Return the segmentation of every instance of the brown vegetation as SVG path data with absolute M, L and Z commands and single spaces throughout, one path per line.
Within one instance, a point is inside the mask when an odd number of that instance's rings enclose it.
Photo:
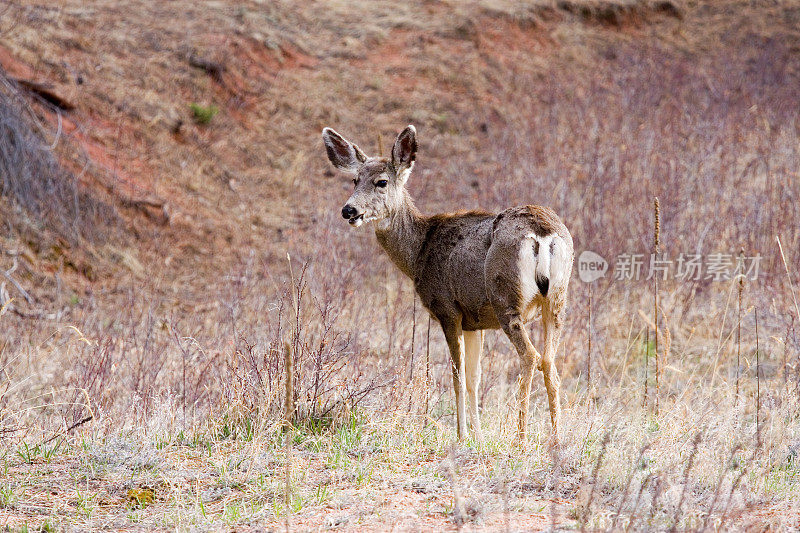
M 2 124 L 23 138 L 24 155 L 4 159 L 0 204 L 0 431 L 5 468 L 0 478 L 0 517 L 10 527 L 215 528 L 281 527 L 286 516 L 285 456 L 290 456 L 292 528 L 313 529 L 545 528 L 552 523 L 589 528 L 798 527 L 797 452 L 800 351 L 794 293 L 800 264 L 800 114 L 800 11 L 793 2 L 508 1 L 446 2 L 124 2 L 67 0 L 56 5 L 28 1 L 0 4 L 0 64 L 14 82 L 4 83 Z M 408 185 L 424 213 L 462 208 L 495 210 L 524 202 L 553 206 L 570 228 L 578 252 L 589 249 L 613 262 L 618 253 L 650 253 L 653 195 L 660 200 L 660 251 L 675 261 L 681 253 L 762 255 L 760 275 L 742 286 L 739 348 L 739 280 L 658 280 L 658 337 L 654 337 L 652 281 L 613 281 L 613 270 L 591 286 L 592 383 L 585 383 L 589 286 L 575 277 L 559 364 L 564 394 L 564 446 L 552 452 L 544 446 L 546 407 L 534 393 L 530 449 L 522 456 L 510 449 L 517 358 L 500 334 L 488 333 L 482 397 L 486 450 L 453 449 L 453 411 L 448 362 L 440 331 L 427 331 L 409 283 L 393 270 L 368 231 L 354 232 L 338 216 L 350 184 L 330 172 L 318 133 L 326 124 L 365 143 L 370 154 L 408 122 L 419 129 L 420 157 Z M 289 341 L 294 359 L 294 437 L 290 455 L 283 449 L 284 345 Z M 30 87 L 42 87 L 75 109 L 55 105 Z M 220 110 L 208 120 L 197 120 L 192 105 Z M 659 391 L 655 387 L 652 352 L 658 340 Z M 640 393 L 647 376 L 651 398 L 643 409 Z M 758 309 L 759 349 L 756 354 L 754 309 Z

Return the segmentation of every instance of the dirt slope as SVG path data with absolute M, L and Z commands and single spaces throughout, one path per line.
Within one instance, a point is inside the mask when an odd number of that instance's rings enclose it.
M 421 131 L 425 173 L 463 163 L 470 185 L 455 193 L 460 203 L 478 203 L 483 196 L 478 182 L 497 174 L 497 155 L 486 134 L 514 128 L 524 113 L 546 111 L 517 108 L 513 96 L 528 79 L 539 79 L 545 86 L 553 72 L 564 70 L 590 75 L 598 61 L 612 61 L 619 49 L 656 45 L 673 53 L 700 57 L 709 50 L 740 46 L 736 30 L 746 23 L 750 35 L 789 32 L 797 10 L 789 4 L 753 9 L 741 1 L 690 3 L 622 1 L 578 2 L 413 2 L 409 3 L 283 2 L 67 2 L 55 7 L 30 1 L 7 5 L 1 18 L 5 28 L 0 37 L 0 64 L 12 77 L 44 84 L 75 109 L 64 111 L 31 99 L 37 113 L 53 131 L 62 117 L 60 156 L 86 188 L 114 203 L 122 217 L 106 240 L 55 245 L 44 227 L 32 232 L 46 244 L 25 245 L 7 231 L 5 248 L 26 251 L 31 290 L 49 286 L 46 273 L 57 271 L 76 292 L 143 285 L 154 295 L 190 305 L 202 303 L 204 291 L 229 270 L 254 254 L 263 265 L 282 269 L 286 250 L 304 257 L 312 248 L 321 222 L 344 198 L 322 155 L 318 131 L 331 124 L 376 152 L 379 133 L 386 146 L 400 126 L 413 121 Z M 440 193 L 434 183 L 415 183 L 423 208 L 452 208 L 452 193 Z M 204 125 L 192 110 L 192 104 L 219 111 Z M 765 26 L 779 14 L 786 26 Z

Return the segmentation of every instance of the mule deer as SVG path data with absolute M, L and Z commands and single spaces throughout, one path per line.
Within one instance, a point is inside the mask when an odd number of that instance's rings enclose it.
M 377 240 L 400 270 L 411 278 L 422 303 L 441 326 L 450 352 L 457 410 L 457 434 L 460 441 L 466 436 L 465 396 L 470 398 L 469 415 L 474 438 L 480 443 L 483 439 L 479 421 L 477 393 L 481 377 L 481 357 L 485 330 L 502 328 L 520 356 L 518 439 L 525 443 L 530 389 L 534 367 L 542 370 L 548 397 L 554 440 L 558 438 L 560 411 L 559 393 L 560 381 L 554 361 L 562 325 L 562 318 L 573 261 L 573 242 L 570 234 L 555 212 L 546 207 L 528 205 L 510 208 L 498 214 L 470 211 L 424 216 L 418 211 L 405 187 L 414 165 L 417 150 L 416 131 L 410 124 L 397 137 L 389 158 L 369 157 L 356 145 L 348 141 L 331 128 L 325 128 L 322 133 L 329 160 L 337 169 L 354 175 L 354 191 L 340 213 L 355 228 L 366 222 L 374 222 Z M 525 326 L 537 312 L 541 313 L 545 340 L 543 356 L 533 347 Z

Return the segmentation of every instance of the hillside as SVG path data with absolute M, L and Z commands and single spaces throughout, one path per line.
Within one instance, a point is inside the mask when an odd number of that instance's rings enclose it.
M 645 121 L 664 123 L 664 97 L 644 85 L 658 76 L 676 92 L 669 97 L 706 115 L 721 105 L 752 108 L 760 98 L 765 115 L 780 115 L 776 101 L 790 101 L 797 72 L 791 53 L 797 42 L 792 4 L 752 10 L 762 20 L 783 20 L 784 26 L 765 27 L 738 3 L 608 2 L 570 4 L 479 2 L 466 6 L 435 2 L 403 5 L 366 3 L 354 12 L 345 4 L 311 3 L 301 9 L 291 3 L 131 4 L 68 2 L 61 8 L 9 4 L 3 16 L 10 29 L 3 34 L 0 63 L 11 76 L 45 85 L 75 108 L 62 114 L 61 154 L 84 188 L 117 206 L 124 236 L 66 252 L 78 275 L 70 284 L 80 291 L 88 282 L 115 283 L 123 275 L 129 284 L 156 265 L 160 274 L 151 289 L 162 292 L 174 283 L 186 297 L 254 253 L 268 264 L 282 264 L 286 250 L 307 257 L 320 222 L 327 226 L 343 197 L 321 154 L 318 130 L 331 124 L 375 150 L 379 134 L 388 142 L 403 123 L 415 123 L 421 131 L 422 172 L 436 176 L 436 183 L 422 177 L 413 185 L 423 207 L 433 210 L 472 207 L 499 208 L 504 202 L 488 189 L 501 176 L 520 171 L 539 176 L 536 186 L 554 192 L 555 181 L 582 186 L 577 173 L 593 173 L 585 153 L 593 138 L 580 133 L 573 144 L 551 142 L 552 126 L 575 129 L 598 119 L 594 107 L 627 108 Z M 53 136 L 59 122 L 51 106 L 33 104 Z M 194 115 L 191 106 L 214 106 L 220 112 L 205 126 Z M 576 154 L 566 160 L 567 175 L 556 176 L 552 157 L 558 151 Z M 647 180 L 641 183 L 646 196 L 663 188 Z M 560 202 L 568 219 L 581 208 Z M 534 200 L 545 202 L 556 193 L 530 193 Z M 46 260 L 33 271 L 52 270 L 55 264 Z M 781 76 L 781 88 L 763 88 Z M 602 209 L 599 201 L 585 207 L 596 213 Z M 527 144 L 530 156 L 517 153 Z
M 93 516 L 119 513 L 128 488 L 126 464 L 111 461 L 114 446 L 159 450 L 157 494 L 183 502 L 166 526 L 141 506 L 137 520 L 170 528 L 280 524 L 281 512 L 254 511 L 253 521 L 199 515 L 184 479 L 183 445 L 214 442 L 220 465 L 259 445 L 265 455 L 214 478 L 194 477 L 204 490 L 228 489 L 216 502 L 251 502 L 254 493 L 278 510 L 282 345 L 290 339 L 300 362 L 298 419 L 329 421 L 343 433 L 297 436 L 298 461 L 332 474 L 296 483 L 304 501 L 298 523 L 311 530 L 327 520 L 319 486 L 336 486 L 348 512 L 367 504 L 366 490 L 389 490 L 382 518 L 348 518 L 343 528 L 386 529 L 402 514 L 403 498 L 436 509 L 402 527 L 462 526 L 447 498 L 457 482 L 446 463 L 463 470 L 467 501 L 492 500 L 472 523 L 500 529 L 510 489 L 520 527 L 547 527 L 547 519 L 606 527 L 610 509 L 624 509 L 635 523 L 637 511 L 621 481 L 645 443 L 669 465 L 649 472 L 640 487 L 653 492 L 650 524 L 697 526 L 714 487 L 732 491 L 727 503 L 753 523 L 786 526 L 799 515 L 785 504 L 797 486 L 788 470 L 771 470 L 800 436 L 797 415 L 797 267 L 800 263 L 800 109 L 800 6 L 790 1 L 699 0 L 361 1 L 62 1 L 58 5 L 25 0 L 0 4 L 0 93 L 4 111 L 0 200 L 1 360 L 7 381 L 0 408 L 9 453 L 64 433 L 63 474 L 83 461 L 104 461 L 107 477 L 94 488 L 108 499 Z M 577 252 L 594 251 L 613 265 L 605 278 L 590 286 L 574 276 L 560 364 L 571 428 L 560 475 L 546 448 L 546 407 L 535 384 L 531 403 L 539 432 L 527 461 L 509 459 L 505 424 L 518 362 L 501 334 L 489 334 L 482 399 L 495 440 L 489 457 L 451 452 L 452 386 L 438 325 L 424 340 L 427 322 L 410 285 L 382 254 L 369 228 L 354 232 L 338 214 L 352 185 L 328 163 L 319 132 L 330 125 L 372 154 L 386 151 L 405 124 L 415 124 L 421 145 L 409 190 L 425 213 L 535 203 L 554 207 L 573 233 Z M 659 197 L 661 249 L 674 261 L 688 254 L 760 257 L 760 272 L 739 289 L 730 277 L 667 278 L 660 286 L 659 334 L 654 333 L 652 280 L 615 280 L 614 258 L 641 253 L 647 268 L 653 240 L 653 197 Z M 714 466 L 761 450 L 769 460 L 746 463 L 772 481 L 737 484 Z M 42 512 L 0 502 L 3 514 L 13 525 L 42 522 Z M 592 474 L 604 433 L 613 431 L 607 469 Z M 642 402 L 643 383 L 664 402 L 661 416 Z M 605 492 L 582 514 L 585 487 L 598 482 Z M 364 459 L 379 472 L 373 485 L 352 473 Z M 11 473 L 35 477 L 37 461 L 18 461 Z M 651 365 L 653 340 L 663 355 L 658 386 Z M 659 474 L 671 491 L 665 508 L 657 507 Z M 53 522 L 76 528 L 72 503 Z M 681 481 L 684 463 L 690 452 L 697 477 Z M 753 450 L 749 434 L 763 429 L 768 437 Z M 333 448 L 350 457 L 331 467 Z M 702 430 L 704 440 L 691 451 L 693 432 Z M 274 476 L 256 483 L 252 469 Z M 324 439 L 354 438 L 352 446 Z M 497 474 L 505 476 L 503 505 Z M 391 447 L 391 460 L 374 458 Z

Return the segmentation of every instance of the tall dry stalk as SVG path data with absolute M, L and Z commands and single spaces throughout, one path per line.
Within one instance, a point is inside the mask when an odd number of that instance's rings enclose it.
M 735 478 L 730 487 L 726 503 L 719 518 L 716 529 L 719 531 L 724 531 L 728 513 L 733 502 L 733 497 L 735 492 L 741 484 L 742 480 L 747 477 L 755 463 L 760 447 L 757 443 L 752 455 L 741 467 L 738 474 Z
M 416 325 L 416 293 L 415 291 L 413 296 L 412 311 L 412 324 L 411 347 L 411 358 L 409 376 L 409 382 L 413 382 L 413 377 L 415 357 L 415 347 Z
M 591 506 L 593 502 L 598 475 L 603 461 L 607 446 L 610 440 L 610 432 L 606 432 L 602 441 L 600 449 L 592 472 L 591 480 L 591 486 L 585 507 L 580 517 L 581 527 L 581 532 L 586 531 L 586 526 L 588 521 L 591 516 Z
M 791 326 L 791 324 L 787 324 L 786 332 L 784 338 L 782 356 L 783 378 L 783 387 L 787 395 L 789 391 L 788 380 L 788 350 Z M 790 313 L 790 317 L 793 324 L 793 314 Z
M 634 526 L 637 516 L 637 512 L 641 498 L 644 492 L 652 477 L 652 473 L 648 473 L 642 481 L 639 488 L 634 504 L 630 513 L 630 518 L 626 527 L 625 530 L 626 533 L 631 530 Z
M 658 503 L 663 487 L 664 482 L 663 482 L 662 478 L 657 475 L 654 478 L 652 489 L 652 496 L 649 513 L 648 512 L 647 522 L 648 524 L 653 522 L 656 514 L 658 510 Z
M 503 514 L 504 532 L 509 533 L 510 531 L 509 508 L 509 494 L 508 479 L 506 474 L 503 481 Z
M 794 304 L 796 316 L 800 317 L 800 307 L 798 307 L 798 303 L 796 297 L 794 287 L 782 246 L 779 236 L 776 235 L 776 240 L 778 244 L 779 250 L 785 270 L 790 287 L 791 291 L 792 299 Z
M 800 405 L 800 350 L 798 350 L 796 355 L 795 370 L 795 392 L 797 396 L 797 401 Z M 793 314 L 791 317 L 791 339 L 793 344 L 797 349 L 797 342 L 795 334 L 795 327 L 794 325 L 795 317 Z
M 612 519 L 610 530 L 613 531 L 617 530 L 616 526 L 629 493 L 631 483 L 635 473 L 641 463 L 645 453 L 650 448 L 650 444 L 646 444 L 640 448 L 639 454 L 630 471 L 621 497 L 619 503 Z M 633 520 L 633 516 L 631 516 L 631 521 Z
M 702 526 L 699 530 L 705 531 L 709 521 L 711 519 L 713 511 L 719 498 L 720 491 L 722 487 L 727 470 L 733 470 L 737 453 L 741 450 L 741 444 L 737 444 L 732 449 L 727 463 L 720 470 L 720 474 L 716 484 L 716 488 L 704 518 Z
M 592 291 L 590 285 L 589 289 L 588 302 L 588 322 L 587 335 L 588 337 L 587 342 L 588 346 L 587 351 L 587 399 L 591 394 L 591 367 L 592 345 Z
M 293 387 L 294 377 L 294 369 L 291 344 L 287 341 L 284 344 L 285 384 L 284 421 L 284 427 L 287 428 L 291 427 L 293 417 L 294 407 L 293 397 L 294 393 Z
M 431 377 L 430 354 L 430 342 L 431 320 L 430 314 L 428 318 L 426 345 L 426 361 L 425 402 L 425 410 L 426 418 L 430 413 L 430 404 L 429 406 L 430 399 Z
M 736 371 L 735 392 L 734 405 L 738 405 L 739 391 L 740 369 L 741 345 L 741 325 L 742 303 L 742 299 L 744 284 L 744 273 L 740 272 L 739 277 L 737 290 L 738 294 L 738 312 L 737 335 L 737 350 Z M 743 247 L 740 251 L 740 263 L 743 269 L 744 253 Z
M 760 429 L 760 357 L 759 340 L 758 317 L 758 308 L 755 308 L 755 323 L 756 345 L 756 372 L 757 384 L 756 407 L 756 448 L 760 447 L 761 440 Z
M 284 345 L 284 362 L 286 371 L 285 388 L 285 407 L 284 418 L 285 440 L 285 504 L 286 508 L 285 513 L 285 528 L 287 533 L 289 533 L 291 526 L 291 447 L 292 433 L 293 399 L 293 393 L 294 369 L 292 357 L 292 351 L 290 343 L 287 341 Z
M 170 323 L 169 328 L 171 330 L 172 336 L 181 353 L 182 371 L 182 403 L 183 425 L 186 429 L 186 360 L 189 354 L 187 349 L 181 341 L 181 337 Z
M 295 315 L 294 319 L 292 347 L 294 353 L 298 353 L 299 346 L 300 324 L 300 303 L 302 292 L 302 271 L 301 274 L 301 283 L 296 283 L 291 262 L 290 254 L 287 251 L 287 259 L 288 263 L 292 289 L 291 292 L 293 308 Z
M 293 395 L 294 366 L 292 358 L 293 345 L 295 354 L 298 349 L 300 330 L 300 300 L 302 288 L 302 283 L 296 286 L 290 256 L 287 251 L 287 258 L 292 286 L 292 299 L 295 315 L 295 319 L 292 346 L 286 341 L 284 352 L 286 371 L 286 386 L 285 414 L 287 421 L 286 425 L 285 446 L 285 524 L 286 532 L 289 533 L 291 526 L 291 442 L 292 434 L 290 421 L 291 419 Z
M 791 294 L 795 309 L 795 314 L 793 315 L 790 313 L 793 328 L 795 315 L 799 320 L 800 318 L 800 308 L 798 304 L 793 283 L 780 238 L 777 234 L 776 239 L 781 257 L 789 284 L 791 292 Z M 800 385 L 797 389 L 798 393 L 798 398 L 800 401 Z M 798 363 L 798 371 L 800 371 L 800 363 Z M 788 333 L 787 335 L 787 341 L 788 339 Z M 799 380 L 797 384 L 800 384 Z
M 659 310 L 658 299 L 658 275 L 653 275 L 654 284 L 653 288 L 654 294 L 654 316 L 655 338 L 654 350 L 655 352 L 655 363 L 656 367 L 655 372 L 656 381 L 655 404 L 655 414 L 658 415 L 659 411 L 660 381 L 660 361 L 658 349 L 658 314 Z M 654 197 L 654 244 L 653 248 L 654 257 L 657 257 L 659 253 L 660 235 L 660 210 L 658 197 Z
M 645 357 L 645 370 L 643 386 L 643 400 L 642 406 L 645 412 L 647 408 L 648 390 L 649 368 L 649 352 L 650 354 L 649 344 L 650 340 L 649 335 L 650 329 L 646 324 L 645 343 L 646 350 Z
M 685 499 L 686 488 L 689 486 L 689 476 L 693 466 L 695 457 L 697 453 L 698 447 L 701 441 L 701 435 L 699 432 L 694 435 L 692 450 L 687 460 L 687 464 L 684 473 L 683 486 L 673 519 L 673 523 L 670 529 L 670 533 L 676 531 L 682 515 L 682 506 Z
M 412 314 L 411 350 L 409 374 L 408 382 L 412 391 L 409 395 L 409 401 L 408 408 L 409 414 L 412 410 L 416 394 L 416 388 L 413 381 L 415 361 L 415 349 L 416 327 L 416 292 L 413 293 Z

